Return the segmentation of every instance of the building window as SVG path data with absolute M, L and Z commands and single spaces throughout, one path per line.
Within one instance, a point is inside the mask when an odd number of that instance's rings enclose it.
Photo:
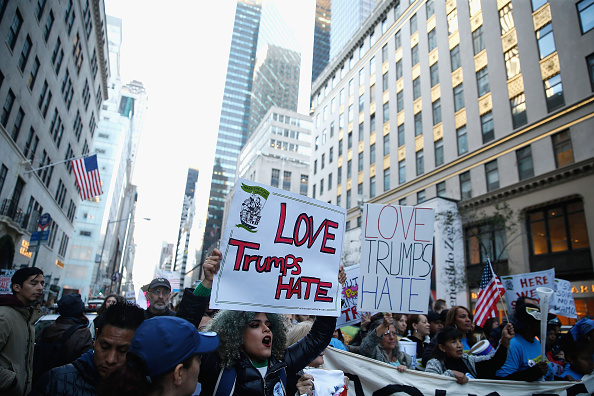
M 410 21 L 410 29 L 411 35 L 417 31 L 418 30 L 417 25 L 417 14 L 415 14 L 411 16 Z
M 586 61 L 588 69 L 590 79 L 591 87 L 591 88 L 594 92 L 594 54 L 592 54 L 587 57 L 586 56 Z
M 401 32 L 400 30 L 396 32 L 395 37 L 395 48 L 397 49 L 401 47 Z
M 369 190 L 370 198 L 371 198 L 375 197 L 376 193 L 375 182 L 375 176 L 371 176 L 373 177 L 370 177 L 370 192 Z
M 329 164 L 333 162 L 333 147 L 330 147 L 329 150 Z
M 347 134 L 347 148 L 350 149 L 352 148 L 352 131 Z
M 484 67 L 476 73 L 478 92 L 479 97 L 480 97 L 490 92 L 489 80 L 488 75 L 488 68 Z
M 493 160 L 485 164 L 485 171 L 487 186 L 487 192 L 491 192 L 499 188 L 499 180 L 498 167 L 497 160 Z
M 386 73 L 382 75 L 382 88 L 383 92 L 387 91 L 389 87 L 389 75 L 390 74 Z
M 50 11 L 46 23 L 44 27 L 43 36 L 45 42 L 47 43 L 50 34 L 53 26 L 54 20 L 54 16 L 52 11 Z
M 385 44 L 382 48 L 382 63 L 386 62 L 388 59 L 388 44 Z M 370 74 L 374 74 L 373 72 Z
M 21 27 L 22 27 L 23 19 L 20 12 L 17 7 L 16 12 L 9 30 L 6 40 L 6 42 L 11 50 L 13 50 L 17 40 Z
M 388 27 L 387 18 L 384 18 L 382 21 L 381 27 L 382 35 L 386 32 Z
M 460 189 L 461 199 L 463 200 L 470 199 L 472 195 L 471 192 L 471 186 L 470 173 L 471 172 L 467 171 L 459 175 Z
M 406 171 L 405 160 L 402 160 L 398 162 L 399 173 L 399 184 L 405 183 L 406 181 Z
M 351 190 L 347 190 L 346 195 L 346 207 L 347 209 L 351 208 L 352 203 L 351 196 Z
M 459 111 L 460 110 L 465 107 L 463 83 L 462 83 L 453 88 L 454 98 L 455 112 Z
M 353 106 L 351 103 L 348 108 L 348 122 L 352 122 L 353 121 L 354 113 Z
M 358 140 L 359 142 L 363 141 L 364 135 L 364 124 L 363 122 L 359 124 L 358 133 Z
M 450 50 L 450 54 L 451 66 L 452 72 L 456 70 L 461 67 L 461 62 L 459 45 L 457 45 Z
M 387 134 L 383 136 L 383 153 L 384 157 L 390 153 L 390 134 Z
M 332 190 L 333 180 L 333 175 L 331 172 L 328 176 L 328 191 L 331 191 Z
M 358 155 L 358 172 L 364 171 L 363 170 L 363 164 L 364 152 L 360 152 Z
M 413 80 L 413 100 L 417 100 L 421 95 L 421 89 L 420 80 L 420 76 Z
M 483 35 L 483 27 L 482 25 L 476 29 L 472 34 L 473 40 L 473 45 L 474 55 L 476 55 L 480 52 L 485 48 L 484 44 Z
M 435 11 L 434 10 L 434 0 L 427 0 L 426 5 L 426 9 L 427 19 L 434 15 Z
M 344 141 L 340 140 L 339 139 L 338 148 L 338 155 L 341 156 L 342 156 L 343 152 L 343 146 L 342 142 Z
M 390 168 L 386 168 L 385 170 L 384 168 L 384 191 L 388 191 L 390 188 Z
M 338 195 L 337 198 L 337 203 L 336 205 L 340 207 L 341 205 L 341 195 Z
M 405 130 L 404 123 L 400 125 L 399 124 L 397 131 L 398 147 L 400 147 L 404 145 L 405 143 Z
M 14 103 L 15 99 L 15 95 L 11 89 L 9 89 L 2 110 L 2 112 L 0 116 L 0 123 L 3 127 L 7 127 L 8 120 L 10 116 Z
M 437 62 L 430 66 L 430 77 L 431 87 L 432 87 L 436 86 L 439 82 L 439 75 L 438 62 Z
M 359 183 L 358 186 L 358 196 L 361 197 L 363 196 L 363 183 Z
M 458 25 L 457 10 L 455 7 L 447 16 L 448 30 L 448 34 L 451 35 L 455 33 L 458 29 Z
M 518 75 L 521 71 L 520 64 L 518 47 L 514 45 L 514 47 L 507 51 L 504 55 L 505 62 L 507 75 L 508 80 Z
M 433 124 L 433 125 L 437 125 L 438 124 L 442 121 L 441 110 L 441 104 L 440 99 L 437 99 L 436 101 L 432 103 Z
M 556 51 L 553 33 L 552 23 L 549 23 L 543 27 L 536 32 L 536 34 L 540 56 L 540 59 L 542 59 Z
M 335 123 L 333 122 L 335 121 L 331 122 L 330 127 L 330 137 L 333 137 L 334 135 Z
M 425 202 L 426 199 L 425 190 L 424 190 L 417 192 L 417 204 L 421 204 L 421 203 Z
M 494 139 L 494 125 L 493 121 L 492 112 L 489 112 L 481 116 L 481 122 L 482 140 L 484 144 Z
M 390 118 L 389 106 L 389 102 L 386 102 L 383 106 L 383 122 L 386 123 Z
M 15 142 L 16 143 L 20 130 L 22 126 L 25 115 L 25 114 L 22 108 L 19 108 L 19 110 L 15 119 L 11 136 L 14 143 Z
M 375 113 L 370 116 L 370 134 L 374 132 L 375 132 L 376 128 Z
M 468 286 L 472 288 L 478 288 L 484 267 L 487 261 L 487 256 L 493 262 L 506 266 L 506 262 L 507 258 L 505 226 L 502 221 L 495 217 L 488 220 L 483 224 L 473 225 L 466 227 L 464 231 L 467 266 L 467 276 Z
M 560 74 L 556 74 L 558 75 L 552 77 L 545 81 L 544 80 L 544 85 L 548 111 L 550 112 L 564 105 L 564 99 L 562 83 Z
M 403 90 L 402 90 L 397 93 L 397 112 L 399 112 L 403 110 L 404 109 L 404 105 Z
M 415 45 L 415 46 L 411 48 L 411 65 L 414 66 L 418 64 L 419 62 L 419 52 L 418 45 Z
M 523 93 L 511 99 L 510 98 L 510 102 L 512 113 L 512 117 L 513 125 L 514 129 L 518 127 L 527 123 L 526 106 L 524 93 Z
M 590 0 L 583 0 L 576 4 L 577 6 L 582 34 L 584 34 L 591 30 L 594 26 L 594 1 Z
M 548 3 L 548 0 L 531 0 L 532 4 L 532 10 L 533 12 L 537 10 L 543 6 L 544 5 Z
M 461 155 L 467 152 L 468 152 L 468 148 L 467 133 L 466 126 L 464 125 L 456 130 L 457 140 L 457 145 L 458 155 Z
M 560 168 L 574 163 L 574 159 L 571 138 L 569 130 L 565 130 L 552 135 L 553 150 L 555 155 L 556 167 Z
M 398 204 L 401 206 L 406 206 L 406 197 L 399 199 Z
M 323 194 L 324 190 L 324 179 L 321 179 L 320 182 L 320 197 Z
M 436 30 L 434 27 L 430 32 L 428 32 L 428 47 L 429 52 L 430 52 L 437 47 Z
M 403 71 L 402 60 L 398 60 L 400 61 L 396 62 L 396 80 L 399 80 L 403 75 Z
M 423 131 L 422 120 L 422 112 L 420 112 L 414 115 L 414 120 L 415 136 L 419 136 L 422 135 Z
M 315 199 L 316 197 L 316 184 L 313 184 L 312 189 L 312 198 Z
M 499 10 L 499 16 L 501 31 L 502 36 L 508 32 L 515 27 L 514 22 L 512 11 L 513 7 L 511 1 Z
M 279 187 L 280 171 L 279 169 L 272 169 L 271 182 L 271 186 L 275 187 Z
M 348 85 L 348 95 L 351 96 L 354 94 L 354 83 L 353 79 L 350 79 Z
M 416 172 L 417 176 L 423 174 L 424 172 L 424 155 L 423 148 L 415 153 L 416 163 Z
M 339 186 L 342 182 L 342 167 L 338 167 L 337 176 L 337 183 Z
M 348 160 L 347 163 L 347 178 L 351 178 L 352 174 L 352 160 Z
M 436 184 L 436 195 L 439 197 L 445 197 L 446 195 L 446 186 L 445 181 L 443 181 L 441 182 Z
M 370 146 L 370 164 L 374 164 L 376 161 L 375 149 L 376 147 L 375 143 L 371 145 Z
M 314 160 L 314 164 L 313 173 L 315 176 L 317 173 L 317 160 L 318 159 Z
M 0 192 L 1 192 L 7 176 L 8 169 L 3 163 L 0 170 Z
M 530 178 L 534 176 L 533 160 L 531 152 L 531 146 L 526 146 L 526 147 L 516 150 L 516 157 L 519 176 L 519 180 L 522 181 Z
M 35 84 L 36 79 L 38 75 L 40 67 L 40 63 L 39 59 L 35 56 L 35 60 L 31 69 L 27 85 L 30 91 L 31 90 L 32 90 Z
M 444 154 L 443 139 L 438 139 L 438 140 L 434 142 L 435 156 L 435 165 L 438 166 L 442 165 L 444 162 Z
M 27 36 L 24 44 L 17 64 L 22 73 L 23 72 L 24 72 L 31 50 L 32 46 L 32 42 L 30 37 L 28 34 Z

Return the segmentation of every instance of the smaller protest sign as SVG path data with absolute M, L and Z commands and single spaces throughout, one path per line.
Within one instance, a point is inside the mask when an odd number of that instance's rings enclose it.
M 336 328 L 338 328 L 358 323 L 361 321 L 361 316 L 357 310 L 358 283 L 357 282 L 359 274 L 359 264 L 345 268 L 347 279 L 342 289 L 342 304 L 341 315 L 337 320 Z
M 427 313 L 431 281 L 433 244 L 433 234 L 436 211 L 432 208 L 399 206 L 375 204 L 365 204 L 363 216 L 363 239 L 360 269 L 358 297 L 358 309 L 362 311 L 374 312 Z
M 262 312 L 340 316 L 340 287 L 338 277 L 347 212 L 342 208 L 283 190 L 239 178 L 236 184 L 221 245 L 223 255 L 219 272 L 215 275 L 210 303 L 210 308 L 244 310 Z
M 135 291 L 133 290 L 129 290 L 125 292 L 125 295 L 126 301 L 131 302 L 136 302 Z
M 554 282 L 555 276 L 554 269 L 549 270 L 505 276 L 500 277 L 502 283 L 506 290 L 505 299 L 508 311 L 515 311 L 516 300 L 521 296 L 529 297 L 538 301 L 539 297 L 536 289 L 539 287 L 548 287 L 554 290 Z
M 6 269 L 2 269 L 1 271 L 0 269 L 0 294 L 8 294 L 12 293 L 11 288 L 11 279 L 14 274 L 15 270 Z
M 172 293 L 179 292 L 180 290 L 180 272 L 178 271 L 169 271 L 165 270 L 157 269 L 156 273 L 156 277 L 160 277 L 165 278 L 170 282 L 172 289 Z
M 555 292 L 552 299 L 549 312 L 558 315 L 571 318 L 577 318 L 575 303 L 573 297 L 571 285 L 570 281 L 555 278 L 554 283 L 554 288 Z

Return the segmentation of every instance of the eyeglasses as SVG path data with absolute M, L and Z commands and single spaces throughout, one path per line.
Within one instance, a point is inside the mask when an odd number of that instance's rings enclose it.
M 386 336 L 392 334 L 392 335 L 396 335 L 396 332 L 394 332 L 389 330 L 387 331 L 382 335 Z
M 168 289 L 164 288 L 165 289 L 154 289 L 150 290 L 150 294 L 151 293 L 154 295 L 160 295 L 167 296 L 172 292 Z

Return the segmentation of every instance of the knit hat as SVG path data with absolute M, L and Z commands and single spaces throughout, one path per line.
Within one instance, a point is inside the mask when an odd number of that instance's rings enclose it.
M 58 302 L 58 311 L 62 316 L 71 317 L 77 317 L 83 314 L 85 306 L 81 298 L 81 294 L 67 294 L 61 298 Z
M 431 311 L 429 313 L 428 311 L 427 318 L 428 322 L 433 322 L 440 321 L 441 319 L 441 315 L 435 312 Z
M 217 334 L 213 332 L 204 333 L 199 331 L 188 321 L 174 316 L 160 316 L 146 320 L 137 328 L 129 348 L 128 353 L 135 355 L 142 363 L 141 371 L 150 378 L 154 378 L 169 372 L 175 368 L 177 364 L 182 363 L 191 356 L 209 353 L 215 351 L 219 345 L 219 340 Z

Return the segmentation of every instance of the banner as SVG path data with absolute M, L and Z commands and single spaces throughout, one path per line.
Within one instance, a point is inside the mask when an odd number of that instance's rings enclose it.
M 554 288 L 555 292 L 551 302 L 549 312 L 558 315 L 571 318 L 577 318 L 575 303 L 573 297 L 571 284 L 569 281 L 555 278 L 554 281 Z
M 505 301 L 509 312 L 515 311 L 515 304 L 517 299 L 521 296 L 526 296 L 534 299 L 538 301 L 539 297 L 535 289 L 542 286 L 554 289 L 554 282 L 555 276 L 554 269 L 549 270 L 505 276 L 501 276 L 500 279 L 506 290 L 505 297 Z
M 427 313 L 431 282 L 433 243 L 433 235 L 435 216 L 435 210 L 431 208 L 369 204 L 365 204 L 363 216 L 363 238 L 359 281 L 358 310 L 372 312 Z
M 341 316 L 338 317 L 337 321 L 336 328 L 340 328 L 346 326 L 359 323 L 361 322 L 361 316 L 357 310 L 358 284 L 357 282 L 359 274 L 359 265 L 357 265 L 346 267 L 345 270 L 347 278 L 342 290 L 342 303 Z
M 288 313 L 339 316 L 341 308 L 340 290 L 338 276 L 343 244 L 346 211 L 342 208 L 283 190 L 238 178 L 221 244 L 222 257 L 220 269 L 214 279 L 210 305 L 214 309 L 228 309 L 278 313 Z
M 409 395 L 420 396 L 424 395 L 455 396 L 463 395 L 488 396 L 530 396 L 540 394 L 568 396 L 587 394 L 594 392 L 594 375 L 585 376 L 581 382 L 569 382 L 565 381 L 543 382 L 538 381 L 532 382 L 496 380 L 482 380 L 470 379 L 468 383 L 462 385 L 457 383 L 454 378 L 412 370 L 408 370 L 400 374 L 395 367 L 363 356 L 329 347 L 325 350 L 324 365 L 327 369 L 341 370 L 350 378 L 348 396 L 395 395 Z

